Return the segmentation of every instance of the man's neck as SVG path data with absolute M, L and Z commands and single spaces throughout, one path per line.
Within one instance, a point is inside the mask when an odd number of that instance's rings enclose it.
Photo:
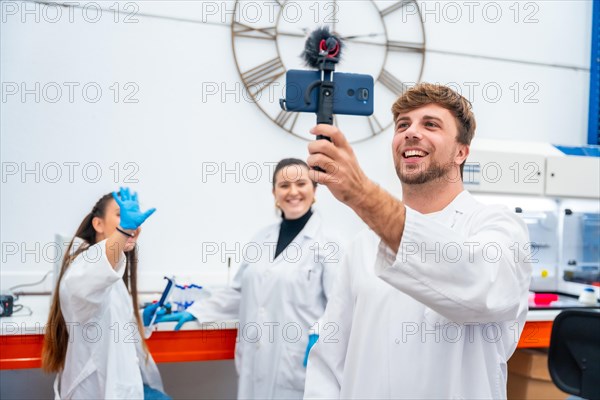
M 418 185 L 410 184 L 402 184 L 402 200 L 405 205 L 423 214 L 441 211 L 451 203 L 464 189 L 462 181 L 450 182 L 440 179 Z

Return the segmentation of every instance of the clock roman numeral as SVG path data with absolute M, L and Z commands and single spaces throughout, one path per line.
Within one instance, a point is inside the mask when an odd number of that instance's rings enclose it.
M 233 35 L 239 37 L 245 37 L 257 39 L 270 40 L 276 40 L 276 28 L 275 26 L 259 28 L 255 28 L 239 22 L 233 22 Z
M 398 79 L 388 71 L 385 69 L 383 69 L 378 79 L 382 84 L 394 94 L 398 96 L 405 92 L 408 88 L 403 82 Z
M 378 120 L 376 116 L 374 114 L 370 116 L 369 115 L 368 120 L 369 126 L 372 132 L 373 136 L 378 134 L 379 133 L 384 130 L 384 128 Z
M 242 79 L 252 97 L 255 97 L 285 73 L 285 68 L 280 58 L 276 57 L 273 59 L 265 62 L 241 74 Z
M 399 1 L 393 5 L 386 8 L 380 11 L 381 16 L 384 17 L 394 12 L 412 2 L 412 0 L 403 0 Z
M 387 41 L 387 48 L 389 51 L 402 52 L 407 52 L 405 51 L 413 52 L 424 53 L 424 43 L 413 42 L 393 41 Z
M 275 119 L 275 122 L 281 127 L 286 130 L 291 132 L 293 129 L 299 116 L 299 112 L 289 112 L 281 110 L 278 115 Z

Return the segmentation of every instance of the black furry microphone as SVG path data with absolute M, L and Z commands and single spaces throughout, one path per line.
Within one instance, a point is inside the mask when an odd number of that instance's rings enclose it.
M 317 29 L 311 33 L 305 44 L 305 48 L 302 54 L 306 64 L 309 67 L 319 69 L 322 61 L 328 59 L 337 63 L 340 59 L 343 46 L 341 39 L 330 32 L 328 27 L 323 27 Z

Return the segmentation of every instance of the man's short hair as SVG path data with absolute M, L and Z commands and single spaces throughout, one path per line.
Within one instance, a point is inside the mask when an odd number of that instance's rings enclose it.
M 450 111 L 456 120 L 458 129 L 457 142 L 469 146 L 474 135 L 476 127 L 476 123 L 474 115 L 471 110 L 471 103 L 465 98 L 450 88 L 446 86 L 427 83 L 420 83 L 408 90 L 398 98 L 392 107 L 394 121 L 395 123 L 399 115 L 419 108 L 429 104 L 436 104 Z

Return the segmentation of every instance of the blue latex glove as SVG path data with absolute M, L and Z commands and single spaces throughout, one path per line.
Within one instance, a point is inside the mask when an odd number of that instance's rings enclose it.
M 197 320 L 191 313 L 184 311 L 180 311 L 182 312 L 177 312 L 169 314 L 158 315 L 155 321 L 156 323 L 165 322 L 178 322 L 174 329 L 176 331 L 180 330 L 183 324 L 187 322 Z
M 113 196 L 120 208 L 120 226 L 124 229 L 130 229 L 134 230 L 140 227 L 146 219 L 156 211 L 156 209 L 152 208 L 142 213 L 140 209 L 136 193 L 131 194 L 129 188 L 120 188 L 119 194 L 113 191 Z
M 158 312 L 157 317 L 155 321 L 155 323 L 157 322 L 159 317 L 162 315 L 166 314 L 167 310 L 164 306 L 157 311 L 156 311 L 159 306 L 158 302 L 147 306 L 143 309 L 142 320 L 143 318 L 143 325 L 147 327 L 150 323 L 152 319 L 155 312 Z
M 305 357 L 303 362 L 303 366 L 307 368 L 307 364 L 309 355 L 311 349 L 318 340 L 319 336 L 320 335 L 314 334 L 310 334 L 308 344 L 306 350 Z

